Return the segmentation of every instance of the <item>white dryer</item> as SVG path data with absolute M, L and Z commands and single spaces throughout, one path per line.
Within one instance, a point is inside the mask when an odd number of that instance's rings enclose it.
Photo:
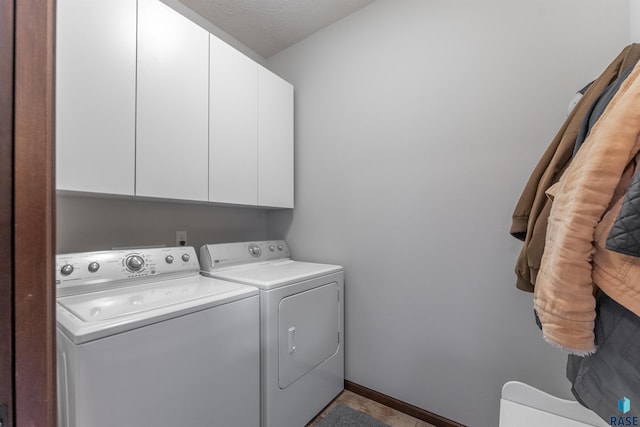
M 258 427 L 260 414 L 259 388 L 259 297 L 255 288 L 201 276 L 195 250 L 191 247 L 120 250 L 59 255 L 56 260 L 59 427 L 162 427 L 185 426 Z
M 284 241 L 264 241 L 206 245 L 201 248 L 200 257 L 202 273 L 207 276 L 256 287 L 260 292 L 261 356 L 261 427 L 300 427 L 305 425 L 341 392 L 344 386 L 344 287 L 343 270 L 342 266 L 294 261 L 290 259 L 289 249 Z

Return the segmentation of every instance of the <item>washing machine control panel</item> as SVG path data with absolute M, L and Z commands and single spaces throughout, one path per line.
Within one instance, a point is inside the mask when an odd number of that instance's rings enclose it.
M 56 256 L 56 286 L 59 294 L 69 294 L 71 290 L 77 292 L 90 291 L 87 287 L 134 280 L 149 279 L 155 279 L 162 275 L 197 275 L 199 271 L 199 264 L 193 247 L 171 247 L 169 248 L 154 248 L 124 249 L 105 251 L 64 254 Z

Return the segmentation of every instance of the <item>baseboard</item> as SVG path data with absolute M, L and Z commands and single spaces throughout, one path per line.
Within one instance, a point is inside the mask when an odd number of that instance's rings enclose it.
M 345 380 L 344 385 L 345 389 L 379 403 L 387 406 L 411 416 L 415 418 L 429 423 L 439 427 L 467 427 L 462 424 L 456 422 L 394 398 L 358 384 Z

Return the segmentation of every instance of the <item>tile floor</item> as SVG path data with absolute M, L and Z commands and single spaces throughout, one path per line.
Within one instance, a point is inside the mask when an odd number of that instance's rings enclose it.
M 389 407 L 363 397 L 347 390 L 345 390 L 335 398 L 333 402 L 326 407 L 320 414 L 309 423 L 306 427 L 315 427 L 330 410 L 338 403 L 342 404 L 365 413 L 392 427 L 434 427 L 433 425 L 417 419 Z

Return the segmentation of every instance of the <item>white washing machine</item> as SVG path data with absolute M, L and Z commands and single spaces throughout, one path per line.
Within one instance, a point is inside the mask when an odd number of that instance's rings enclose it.
M 577 402 L 563 399 L 550 395 L 527 384 L 516 381 L 510 381 L 503 386 L 500 407 L 500 418 L 499 427 L 605 427 L 610 425 L 593 412 Z
M 191 247 L 178 247 L 79 253 L 58 255 L 56 260 L 58 385 L 59 427 L 173 427 L 177 426 L 258 427 L 260 414 L 259 391 L 259 297 L 255 288 L 201 276 L 195 250 Z
M 292 261 L 285 241 L 270 241 L 204 245 L 201 249 L 200 256 L 202 274 L 212 277 L 256 287 L 260 292 L 261 352 L 261 426 L 266 427 L 303 427 L 341 392 L 344 386 L 344 324 L 343 320 L 344 288 L 343 270 L 342 266 Z

